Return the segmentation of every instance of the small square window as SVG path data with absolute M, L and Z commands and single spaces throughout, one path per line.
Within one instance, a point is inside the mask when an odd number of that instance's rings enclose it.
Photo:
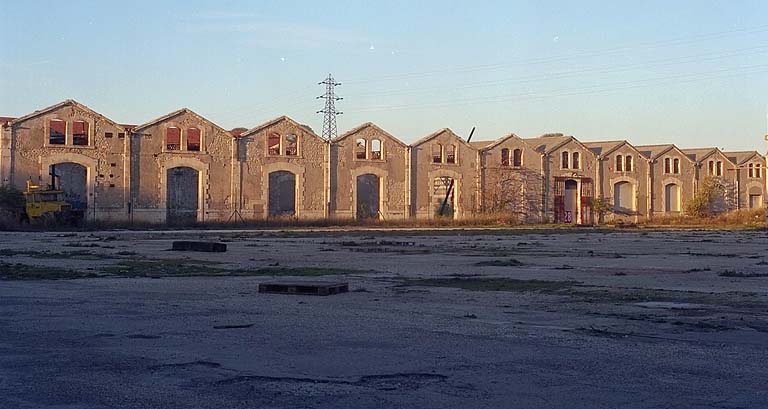
M 115 186 L 116 185 L 112 183 L 110 184 L 109 185 L 110 188 L 114 188 Z
M 112 167 L 116 167 L 116 163 L 110 163 L 111 168 Z
M 105 132 L 105 138 L 113 138 L 113 133 L 111 132 Z
M 125 137 L 125 133 L 121 132 L 119 133 L 118 134 L 118 138 L 120 139 L 124 139 Z

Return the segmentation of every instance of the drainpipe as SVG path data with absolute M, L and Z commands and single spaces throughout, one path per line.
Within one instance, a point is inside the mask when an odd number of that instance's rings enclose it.
M 405 153 L 406 159 L 406 179 L 407 181 L 405 185 L 406 201 L 406 218 L 409 219 L 414 216 L 412 212 L 413 211 L 412 204 L 412 190 L 413 186 L 412 173 L 412 147 L 408 146 Z

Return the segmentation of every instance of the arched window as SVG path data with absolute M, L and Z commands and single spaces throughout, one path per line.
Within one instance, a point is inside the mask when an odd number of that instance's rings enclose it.
M 579 152 L 573 152 L 572 157 L 572 168 L 575 169 L 579 169 L 581 168 L 580 163 L 580 156 Z
M 186 145 L 188 151 L 201 151 L 201 131 L 197 128 L 189 128 L 186 132 Z
M 722 161 L 717 161 L 716 164 L 716 176 L 723 176 L 724 172 L 723 163 Z
M 442 145 L 438 143 L 439 144 L 436 144 L 432 145 L 432 162 L 435 163 L 442 163 Z
M 710 160 L 708 163 L 709 167 L 709 175 L 715 175 L 715 165 L 714 161 Z
M 615 168 L 617 172 L 621 172 L 624 170 L 623 167 L 623 159 L 624 159 L 622 155 L 617 155 L 616 158 Z
M 446 146 L 446 163 L 456 164 L 456 146 L 451 144 Z
M 625 156 L 625 171 L 628 172 L 632 172 L 633 170 L 633 157 L 634 156 L 629 155 Z
M 509 149 L 505 148 L 504 147 L 501 151 L 501 165 L 504 166 L 509 166 L 510 162 Z
M 89 123 L 85 121 L 77 120 L 73 121 L 72 134 L 72 141 L 73 145 L 81 146 L 85 146 L 89 145 Z
M 756 164 L 755 169 L 755 177 L 757 178 L 761 178 L 762 171 L 761 170 L 762 165 L 760 164 Z
M 665 158 L 664 161 L 664 173 L 668 173 L 667 174 L 671 173 L 671 159 L 669 158 Z
M 176 127 L 167 127 L 166 130 L 166 150 L 171 151 L 175 151 L 180 150 L 181 146 L 181 132 L 180 128 Z
M 367 142 L 366 140 L 362 138 L 358 138 L 355 142 L 355 158 L 358 159 L 366 159 L 367 157 Z
M 371 142 L 371 159 L 375 160 L 379 160 L 383 159 L 382 152 L 382 144 L 381 140 L 377 139 L 373 139 Z
M 748 177 L 750 178 L 754 178 L 754 164 L 750 163 L 749 165 L 748 163 Z
M 561 157 L 561 168 L 564 169 L 568 169 L 569 167 L 569 159 L 570 155 L 569 152 L 565 151 L 563 151 Z
M 285 155 L 290 156 L 297 156 L 298 152 L 298 139 L 297 135 L 291 133 L 285 136 Z
M 516 167 L 521 167 L 522 165 L 523 160 L 522 155 L 522 149 L 517 148 L 519 149 L 514 149 L 513 154 L 513 166 Z
M 630 183 L 625 181 L 614 183 L 614 211 L 618 213 L 630 213 L 635 211 L 635 197 L 634 186 Z
M 673 162 L 673 173 L 676 174 L 680 174 L 680 160 L 677 158 L 675 158 Z
M 66 141 L 66 122 L 62 120 L 53 119 L 49 121 L 49 144 L 54 145 L 64 145 Z
M 267 139 L 268 155 L 280 155 L 280 151 L 281 139 L 280 134 L 275 132 L 267 134 Z

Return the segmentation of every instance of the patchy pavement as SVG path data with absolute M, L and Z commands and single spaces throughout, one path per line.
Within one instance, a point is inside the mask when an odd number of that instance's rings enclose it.
M 0 289 L 0 408 L 399 408 L 659 408 L 760 408 L 768 401 L 768 232 L 688 231 L 542 232 L 453 230 L 449 231 L 345 232 L 186 232 L 172 235 L 150 232 L 45 233 L 0 233 Z M 325 297 L 258 294 L 257 283 L 275 280 L 274 275 L 311 280 L 350 281 L 351 293 Z M 229 245 L 226 253 L 170 252 L 173 238 L 219 240 Z M 82 279 L 22 280 L 27 277 L 55 277 L 60 270 Z

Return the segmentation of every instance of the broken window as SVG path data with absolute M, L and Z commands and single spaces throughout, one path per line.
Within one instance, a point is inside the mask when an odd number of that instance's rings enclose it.
M 82 146 L 88 146 L 89 122 L 77 120 L 73 121 L 72 136 L 73 137 L 72 141 L 73 145 Z
M 579 152 L 573 152 L 572 159 L 572 168 L 575 169 L 580 169 L 580 156 Z
M 510 164 L 509 149 L 505 148 L 504 147 L 501 151 L 501 165 L 504 166 L 509 166 Z
M 673 173 L 676 174 L 680 174 L 680 160 L 677 158 L 675 158 L 673 162 Z
M 366 159 L 367 157 L 367 142 L 364 138 L 360 138 L 356 140 L 355 147 L 355 155 L 356 159 Z
M 723 162 L 721 161 L 717 161 L 716 164 L 716 176 L 723 176 Z
M 562 152 L 561 163 L 561 168 L 566 169 L 570 168 L 569 167 L 569 160 L 570 156 L 569 152 L 565 151 L 566 152 Z
M 446 148 L 446 163 L 456 164 L 456 146 L 454 145 L 447 145 Z
M 186 140 L 187 150 L 190 151 L 201 151 L 201 131 L 197 128 L 189 128 L 187 131 L 187 136 Z
M 435 144 L 433 145 L 432 146 L 432 159 L 433 163 L 442 163 L 442 145 L 440 144 Z
M 621 155 L 617 155 L 616 158 L 615 168 L 617 172 L 621 172 L 624 170 L 623 167 L 623 156 Z
M 274 132 L 269 134 L 268 135 L 267 139 L 268 153 L 270 155 L 280 155 L 280 135 Z
M 627 155 L 625 158 L 625 171 L 628 172 L 632 172 L 633 170 L 633 158 L 631 155 Z
M 181 136 L 181 132 L 180 128 L 174 127 L 168 127 L 166 130 L 166 151 L 176 151 L 180 149 Z
M 54 145 L 65 145 L 66 136 L 65 138 L 66 131 L 66 122 L 62 120 L 52 119 L 49 123 L 49 144 Z
M 371 159 L 376 160 L 381 160 L 382 158 L 382 144 L 381 140 L 377 139 L 373 139 L 371 142 Z
M 664 173 L 668 173 L 667 174 L 671 173 L 671 159 L 669 158 L 665 158 L 664 163 Z
M 522 149 L 515 149 L 513 152 L 513 166 L 516 167 L 521 167 L 522 165 Z
M 298 152 L 297 142 L 298 140 L 297 135 L 293 134 L 287 134 L 285 138 L 285 155 L 292 156 L 297 156 Z

